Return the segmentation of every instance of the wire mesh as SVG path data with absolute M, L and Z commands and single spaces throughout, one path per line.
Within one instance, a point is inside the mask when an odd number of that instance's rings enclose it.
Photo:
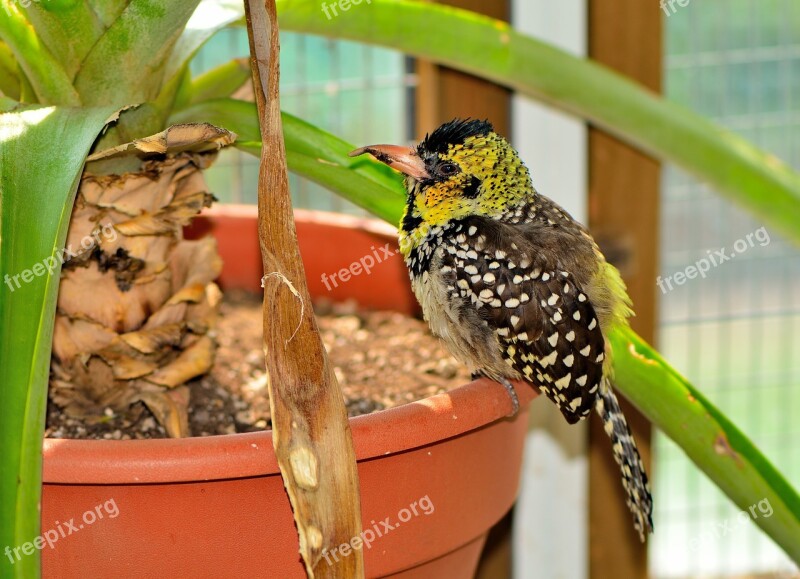
M 673 364 L 704 391 L 759 446 L 795 487 L 800 487 L 800 429 L 795 418 L 800 409 L 800 252 L 759 221 L 676 168 L 665 167 L 663 181 L 660 284 L 657 290 L 661 303 L 660 348 Z M 800 5 L 794 0 L 707 0 L 665 10 L 665 84 L 668 97 L 720 123 L 800 170 Z M 752 523 L 754 518 L 775 516 L 771 505 L 756 495 L 743 515 L 665 436 L 655 436 L 656 533 L 651 546 L 651 571 L 655 577 L 730 577 L 757 576 L 797 577 L 796 566 Z M 709 265 L 704 277 L 689 279 L 674 276 L 705 259 Z
M 332 40 L 314 36 L 286 32 L 281 34 L 281 101 L 283 110 L 299 117 L 352 143 L 360 145 L 378 142 L 406 143 L 410 138 L 411 93 L 416 81 L 415 75 L 408 72 L 405 56 L 398 52 L 347 41 Z M 223 203 L 255 203 L 259 160 L 251 155 L 231 148 L 223 151 L 214 166 L 205 173 L 210 188 Z M 247 32 L 242 28 L 230 28 L 220 32 L 199 52 L 192 64 L 193 73 L 198 74 L 237 57 L 248 56 Z M 290 186 L 295 207 L 365 215 L 362 210 L 307 179 L 290 174 Z

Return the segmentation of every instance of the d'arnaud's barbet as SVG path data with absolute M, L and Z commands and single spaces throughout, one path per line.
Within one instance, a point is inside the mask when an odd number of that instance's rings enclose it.
M 528 381 L 554 402 L 569 423 L 575 423 L 596 409 L 612 442 L 635 527 L 642 539 L 652 530 L 652 500 L 642 460 L 612 389 L 611 349 L 605 335 L 615 325 L 626 324 L 633 310 L 618 270 L 607 262 L 589 233 L 563 209 L 534 189 L 528 169 L 510 144 L 485 121 L 456 119 L 437 128 L 415 148 L 389 145 L 367 146 L 352 152 L 351 156 L 367 153 L 406 175 L 407 205 L 399 229 L 400 248 L 410 273 L 413 289 L 434 334 L 442 338 L 453 354 L 474 371 L 506 386 L 516 411 L 519 403 L 510 379 Z

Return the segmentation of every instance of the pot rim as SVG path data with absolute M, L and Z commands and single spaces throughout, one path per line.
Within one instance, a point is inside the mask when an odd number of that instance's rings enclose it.
M 361 230 L 395 241 L 397 240 L 397 228 L 384 221 L 372 217 L 352 215 L 330 211 L 299 208 L 292 208 L 296 223 L 300 221 L 305 223 Z M 199 216 L 204 218 L 227 217 L 246 219 L 258 219 L 258 209 L 257 205 L 247 204 L 226 203 L 216 205 L 203 209 Z
M 93 484 L 106 485 L 192 482 L 280 475 L 272 444 L 272 430 L 259 432 L 178 439 L 129 440 L 125 441 L 61 439 L 45 439 L 43 446 L 43 480 L 45 484 Z M 514 420 L 508 416 L 512 409 L 511 401 L 503 385 L 482 378 L 450 391 L 393 408 L 349 419 L 358 462 L 395 454 L 446 440 L 485 426 L 501 419 Z M 514 382 L 522 409 L 538 395 L 531 386 L 522 382 Z

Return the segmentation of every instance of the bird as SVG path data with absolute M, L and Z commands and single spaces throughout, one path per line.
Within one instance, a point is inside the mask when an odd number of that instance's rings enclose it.
M 412 288 L 433 334 L 441 338 L 452 354 L 478 376 L 484 376 L 503 385 L 511 397 L 513 416 L 520 406 L 511 380 L 522 380 L 537 389 L 556 405 L 568 423 L 574 424 L 596 411 L 611 442 L 635 528 L 643 542 L 652 529 L 652 494 L 638 448 L 613 390 L 612 350 L 608 337 L 611 328 L 627 324 L 634 310 L 620 273 L 605 258 L 589 231 L 554 201 L 535 190 L 529 170 L 511 144 L 486 120 L 468 118 L 449 121 L 428 134 L 417 146 L 371 145 L 351 151 L 351 157 L 367 153 L 404 175 L 407 198 L 398 232 L 399 248 L 409 272 Z

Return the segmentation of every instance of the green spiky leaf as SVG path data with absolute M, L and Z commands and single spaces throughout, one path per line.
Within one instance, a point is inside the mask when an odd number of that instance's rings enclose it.
M 113 108 L 97 109 L 33 108 L 22 111 L 0 114 L 0 276 L 0 323 L 3 334 L 0 347 L 0 410 L 0 546 L 20 546 L 39 535 L 39 504 L 41 488 L 42 445 L 53 327 L 61 261 L 53 258 L 64 244 L 75 193 L 85 158 L 93 142 L 113 112 Z M 0 576 L 27 579 L 39 576 L 39 549 L 12 565 L 7 557 L 0 558 Z

